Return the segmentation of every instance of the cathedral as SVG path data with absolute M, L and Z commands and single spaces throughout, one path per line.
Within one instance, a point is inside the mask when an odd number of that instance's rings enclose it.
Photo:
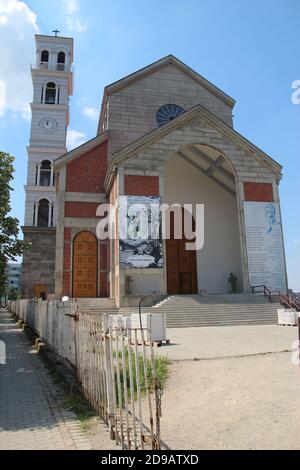
M 255 285 L 265 285 L 271 291 L 287 292 L 287 279 L 279 194 L 279 185 L 282 175 L 282 166 L 236 131 L 232 125 L 235 100 L 171 54 L 107 86 L 104 90 L 97 135 L 82 145 L 68 152 L 66 148 L 66 135 L 69 122 L 69 99 L 73 91 L 73 42 L 71 38 L 36 35 L 36 64 L 32 69 L 33 92 L 31 133 L 28 149 L 28 168 L 23 238 L 31 244 L 23 259 L 22 287 L 24 297 L 61 298 L 65 296 L 77 298 L 113 298 L 117 306 L 136 305 L 141 295 L 153 296 L 153 301 L 167 295 L 213 294 L 233 292 L 250 293 Z M 188 249 L 184 235 L 179 239 L 172 235 L 173 226 L 169 237 L 153 241 L 123 240 L 119 229 L 127 223 L 129 215 L 121 209 L 125 203 L 127 208 L 138 201 L 144 204 L 190 205 L 203 207 L 203 246 L 196 250 Z M 101 206 L 108 203 L 119 213 L 114 227 L 115 236 L 104 240 L 97 236 L 97 225 L 101 217 Z

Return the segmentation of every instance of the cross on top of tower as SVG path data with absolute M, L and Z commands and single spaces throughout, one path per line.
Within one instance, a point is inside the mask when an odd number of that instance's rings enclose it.
M 56 38 L 58 34 L 59 33 L 61 32 L 57 29 L 56 29 L 52 31 L 55 35 Z

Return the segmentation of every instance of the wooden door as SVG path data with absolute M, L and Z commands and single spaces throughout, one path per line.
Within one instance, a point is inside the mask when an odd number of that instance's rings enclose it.
M 38 284 L 34 285 L 34 294 L 35 298 L 40 298 L 47 297 L 47 285 L 43 284 Z
M 190 294 L 195 294 L 198 292 L 197 281 L 197 269 L 196 250 L 186 250 L 185 246 L 187 241 L 184 236 L 184 230 L 183 232 L 182 240 L 174 239 L 174 219 L 173 214 L 171 214 L 170 221 L 170 239 L 166 241 L 166 251 L 167 273 L 167 288 L 168 294 L 174 295 L 179 294 L 185 295 Z
M 73 251 L 73 297 L 82 298 L 92 298 L 97 297 L 97 241 L 95 236 L 91 232 L 85 231 L 80 233 L 75 237 Z

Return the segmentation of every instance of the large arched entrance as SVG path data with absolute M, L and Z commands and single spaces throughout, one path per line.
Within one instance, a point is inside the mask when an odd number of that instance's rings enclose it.
M 210 294 L 229 293 L 228 278 L 232 272 L 238 277 L 238 289 L 243 290 L 242 274 L 241 240 L 240 236 L 236 181 L 234 169 L 228 159 L 216 149 L 202 144 L 194 144 L 182 147 L 169 158 L 165 165 L 164 190 L 164 202 L 171 206 L 189 204 L 202 204 L 204 208 L 204 247 L 197 251 L 188 251 L 184 249 L 186 240 L 166 240 L 166 262 L 167 292 L 173 294 L 206 292 Z
M 183 210 L 182 212 L 182 238 L 178 239 L 175 239 L 174 232 L 174 213 L 170 213 L 170 238 L 166 240 L 166 250 L 167 272 L 167 290 L 168 294 L 172 295 L 183 294 L 181 295 L 197 294 L 198 290 L 197 285 L 197 267 L 196 250 L 186 250 L 186 243 L 192 241 L 186 239 L 184 235 L 184 221 Z
M 84 231 L 77 234 L 74 240 L 73 251 L 73 297 L 82 298 L 90 298 L 97 297 L 97 240 L 94 234 L 88 231 Z

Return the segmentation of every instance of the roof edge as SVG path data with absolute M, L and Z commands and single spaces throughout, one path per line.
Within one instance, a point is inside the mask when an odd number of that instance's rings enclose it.
M 109 190 L 110 182 L 110 176 L 116 166 L 118 166 L 122 161 L 127 159 L 131 155 L 140 151 L 171 132 L 175 130 L 194 118 L 198 115 L 201 115 L 209 121 L 215 124 L 226 135 L 239 142 L 239 144 L 247 148 L 252 154 L 256 154 L 260 156 L 268 167 L 271 167 L 277 175 L 281 175 L 282 166 L 271 157 L 224 122 L 201 105 L 198 104 L 175 119 L 164 125 L 155 129 L 121 149 L 119 151 L 112 155 L 107 172 L 106 178 L 104 182 L 104 188 L 106 192 Z
M 54 160 L 54 166 L 56 170 L 64 166 L 71 161 L 77 159 L 83 154 L 91 150 L 98 145 L 104 142 L 108 139 L 108 133 L 109 132 L 105 131 L 74 149 L 62 155 Z
M 198 73 L 176 57 L 174 55 L 170 54 L 128 75 L 117 81 L 110 84 L 105 87 L 105 95 L 109 95 L 119 90 L 141 78 L 157 70 L 166 65 L 171 64 L 178 68 L 189 76 L 196 81 L 201 84 L 210 91 L 228 104 L 233 107 L 236 102 L 234 99 Z

